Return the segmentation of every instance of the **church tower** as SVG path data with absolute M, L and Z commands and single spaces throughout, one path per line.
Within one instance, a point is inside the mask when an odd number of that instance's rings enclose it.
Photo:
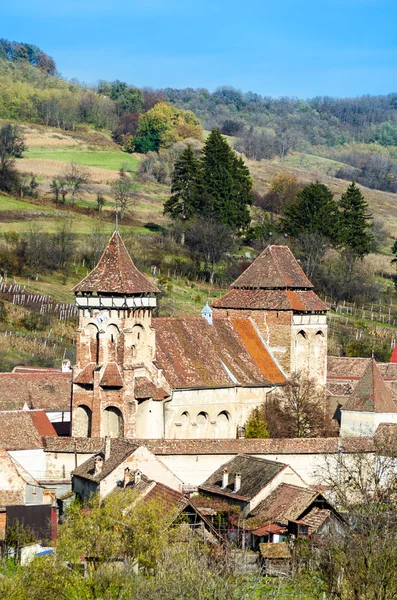
M 297 372 L 305 372 L 322 386 L 326 385 L 327 357 L 327 333 L 326 312 L 329 307 L 313 292 L 313 285 L 308 279 L 289 248 L 285 246 L 273 245 L 266 248 L 231 286 L 231 290 L 212 304 L 214 316 L 250 318 L 260 332 L 262 339 L 287 376 Z
M 76 363 L 74 370 L 72 400 L 72 435 L 86 437 L 134 437 L 136 433 L 136 412 L 137 406 L 135 389 L 138 381 L 147 380 L 148 370 L 153 363 L 155 352 L 155 335 L 151 325 L 153 311 L 156 307 L 158 290 L 135 266 L 119 234 L 115 231 L 95 268 L 74 288 L 76 304 L 79 310 L 79 321 L 76 344 Z

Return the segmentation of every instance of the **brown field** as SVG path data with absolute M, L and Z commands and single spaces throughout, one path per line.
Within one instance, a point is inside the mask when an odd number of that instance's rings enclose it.
M 32 173 L 37 177 L 41 177 L 50 179 L 58 177 L 65 171 L 65 163 L 55 160 L 28 158 L 23 158 L 18 160 L 16 164 L 19 171 L 26 173 Z M 91 182 L 99 184 L 110 182 L 116 180 L 118 176 L 118 172 L 117 171 L 94 167 L 85 167 L 89 175 Z

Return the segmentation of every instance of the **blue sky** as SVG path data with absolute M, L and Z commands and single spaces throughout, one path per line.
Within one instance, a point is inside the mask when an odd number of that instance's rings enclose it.
M 3 0 L 0 9 L 0 37 L 19 41 L 35 43 L 54 58 L 61 73 L 68 78 L 76 77 L 89 84 L 100 79 L 121 79 L 137 86 L 168 87 L 205 87 L 213 91 L 218 85 L 230 85 L 243 90 L 274 96 L 287 95 L 305 98 L 318 95 L 349 96 L 364 94 L 386 94 L 397 90 L 397 2 L 393 0 L 285 0 L 281 2 L 264 0 L 204 0 L 193 2 L 178 0 L 68 0 L 16 0 L 7 3 Z

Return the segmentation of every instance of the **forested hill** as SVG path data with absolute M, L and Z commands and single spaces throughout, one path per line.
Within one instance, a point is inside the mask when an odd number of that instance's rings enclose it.
M 312 145 L 324 145 L 332 146 L 354 141 L 368 143 L 377 142 L 383 146 L 397 145 L 397 92 L 384 96 L 366 96 L 355 98 L 341 98 L 319 97 L 307 100 L 285 97 L 276 99 L 251 92 L 245 93 L 231 87 L 224 86 L 211 93 L 205 89 L 187 89 L 179 90 L 167 88 L 162 91 L 168 101 L 181 108 L 192 110 L 202 121 L 205 128 L 221 127 L 226 135 L 240 135 L 244 126 L 264 128 L 281 135 L 287 130 L 294 133 L 300 140 Z
M 218 128 L 224 134 L 235 138 L 234 147 L 248 158 L 256 160 L 278 158 L 282 160 L 293 152 L 315 155 L 343 163 L 333 175 L 345 179 L 354 179 L 365 186 L 389 192 L 397 192 L 397 92 L 384 96 L 364 96 L 356 98 L 338 98 L 320 97 L 304 100 L 293 98 L 272 98 L 252 92 L 245 93 L 228 86 L 220 87 L 213 92 L 203 89 L 164 89 L 140 88 L 122 81 L 101 81 L 89 88 L 76 80 L 65 81 L 58 74 L 54 60 L 35 45 L 0 40 L 0 118 L 57 127 L 66 130 L 74 130 L 82 126 L 111 131 L 114 139 L 126 151 L 147 152 L 161 148 L 160 136 L 151 135 L 136 143 L 136 133 L 141 117 L 160 102 L 164 101 L 178 109 L 191 111 L 199 118 L 204 129 Z M 175 119 L 179 113 L 173 113 Z

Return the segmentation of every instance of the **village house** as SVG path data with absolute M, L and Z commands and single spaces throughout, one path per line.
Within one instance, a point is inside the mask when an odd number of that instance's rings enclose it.
M 102 451 L 89 458 L 72 472 L 72 490 L 81 500 L 87 500 L 92 494 L 97 493 L 102 500 L 113 490 L 118 486 L 126 487 L 126 478 L 131 473 L 144 472 L 147 476 L 159 483 L 179 492 L 182 490 L 182 482 L 157 458 L 144 445 L 123 440 L 106 438 Z
M 287 483 L 303 488 L 309 487 L 303 480 L 289 465 L 248 455 L 240 454 L 220 467 L 203 483 L 199 487 L 199 491 L 206 496 L 220 498 L 229 503 L 240 507 L 242 516 L 245 518 L 275 489 L 282 483 Z

